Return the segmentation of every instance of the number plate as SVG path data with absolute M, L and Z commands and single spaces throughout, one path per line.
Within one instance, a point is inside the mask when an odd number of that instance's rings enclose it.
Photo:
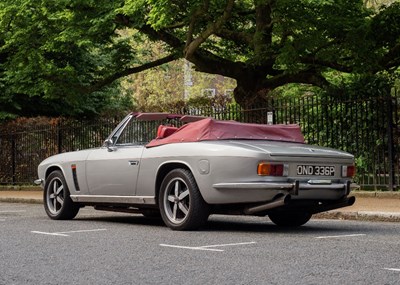
M 297 165 L 297 175 L 305 176 L 309 175 L 318 176 L 334 176 L 335 174 L 335 167 L 333 166 L 325 166 L 307 165 Z

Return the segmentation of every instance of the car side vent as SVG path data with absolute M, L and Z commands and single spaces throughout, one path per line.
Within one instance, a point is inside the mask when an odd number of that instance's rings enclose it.
M 72 164 L 71 167 L 72 173 L 74 184 L 76 191 L 80 191 L 79 185 L 77 177 L 77 169 L 76 164 Z

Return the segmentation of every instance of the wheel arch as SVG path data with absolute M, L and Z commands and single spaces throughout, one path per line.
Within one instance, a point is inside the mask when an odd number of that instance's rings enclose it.
M 46 181 L 48 177 L 52 172 L 57 171 L 61 171 L 61 172 L 65 178 L 65 174 L 61 166 L 57 165 L 53 165 L 49 167 L 48 167 L 45 172 L 45 181 Z
M 158 205 L 158 198 L 162 182 L 167 174 L 171 171 L 178 168 L 185 169 L 189 171 L 193 174 L 193 172 L 191 168 L 185 163 L 183 162 L 178 161 L 174 162 L 168 162 L 161 165 L 158 170 L 156 175 L 155 188 L 155 198 Z M 196 183 L 198 182 L 195 179 Z
M 46 180 L 48 176 L 49 178 L 50 173 L 54 172 L 52 171 L 60 170 L 63 175 L 65 176 L 64 173 L 64 171 L 62 171 L 61 167 L 57 165 L 53 165 L 47 168 L 45 173 L 44 177 Z

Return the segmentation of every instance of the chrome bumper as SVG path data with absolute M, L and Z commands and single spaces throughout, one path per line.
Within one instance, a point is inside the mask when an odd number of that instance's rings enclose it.
M 34 182 L 34 184 L 38 185 L 42 185 L 44 181 L 43 179 L 36 179 Z
M 291 192 L 289 193 L 293 195 L 297 195 L 299 190 L 343 190 L 347 196 L 351 190 L 360 188 L 358 185 L 349 181 L 346 183 L 333 183 L 327 184 L 323 183 L 319 184 L 313 184 L 296 181 L 293 182 L 256 182 L 234 183 L 219 183 L 213 184 L 213 187 L 220 190 L 224 189 L 253 190 L 281 190 Z

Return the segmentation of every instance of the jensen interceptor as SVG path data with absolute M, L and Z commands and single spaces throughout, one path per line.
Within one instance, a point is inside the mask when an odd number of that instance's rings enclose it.
M 229 214 L 267 216 L 277 226 L 296 227 L 307 223 L 313 214 L 352 205 L 356 199 L 349 196 L 351 190 L 358 186 L 351 181 L 355 173 L 354 158 L 351 154 L 329 148 L 305 144 L 299 125 L 266 125 L 217 120 L 210 118 L 160 113 L 131 113 L 122 120 L 100 148 L 57 154 L 46 159 L 38 167 L 38 178 L 35 182 L 44 188 L 44 205 L 47 215 L 52 219 L 73 219 L 81 207 L 92 206 L 98 210 L 117 211 L 142 214 L 146 216 L 160 216 L 166 225 L 173 230 L 184 230 L 197 229 L 205 224 L 210 214 Z

